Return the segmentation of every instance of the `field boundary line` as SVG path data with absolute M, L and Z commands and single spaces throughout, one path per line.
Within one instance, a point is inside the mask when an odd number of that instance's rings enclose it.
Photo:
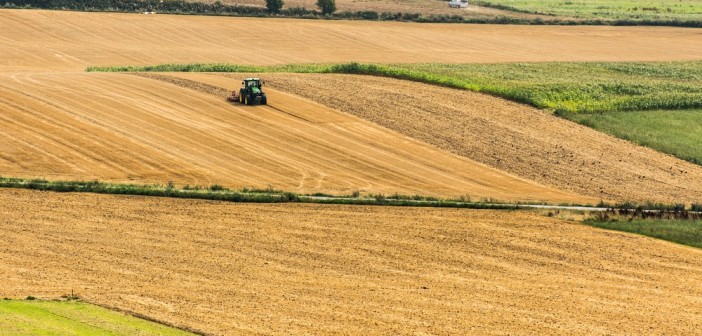
M 434 197 L 418 195 L 399 195 L 369 194 L 365 195 L 355 192 L 351 195 L 301 194 L 272 189 L 249 189 L 233 190 L 217 185 L 176 188 L 170 181 L 167 185 L 151 184 L 138 185 L 134 184 L 107 183 L 96 181 L 51 181 L 40 179 L 28 179 L 0 177 L 0 188 L 37 190 L 42 191 L 104 194 L 192 199 L 241 203 L 296 203 L 374 206 L 397 206 L 428 207 L 503 210 L 538 209 L 553 210 L 592 211 L 601 212 L 615 210 L 638 211 L 688 211 L 684 204 L 666 204 L 649 202 L 644 204 L 628 202 L 616 204 L 609 204 L 602 201 L 596 205 L 566 204 L 554 204 L 519 202 L 510 203 L 489 199 L 471 200 L 466 196 L 456 199 L 441 199 Z M 691 203 L 689 210 L 696 212 L 700 205 Z

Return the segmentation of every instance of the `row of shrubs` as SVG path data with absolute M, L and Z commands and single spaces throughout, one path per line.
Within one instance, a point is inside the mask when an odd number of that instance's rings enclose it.
M 386 21 L 403 21 L 435 23 L 512 24 L 537 25 L 573 25 L 658 26 L 702 27 L 702 21 L 686 20 L 609 20 L 595 19 L 587 20 L 524 18 L 502 16 L 471 18 L 455 15 L 427 15 L 416 13 L 361 11 L 349 11 L 337 12 L 327 15 L 320 11 L 299 7 L 288 8 L 272 11 L 264 7 L 253 6 L 224 4 L 218 1 L 213 3 L 191 2 L 180 0 L 169 0 L 165 1 L 157 0 L 14 0 L 5 3 L 2 7 L 9 8 L 29 8 L 86 11 L 132 12 L 132 13 L 153 12 L 175 14 L 208 15 L 243 16 L 263 17 L 267 16 L 318 19 L 340 19 Z
M 300 194 L 278 190 L 269 187 L 264 189 L 248 188 L 233 190 L 217 184 L 209 186 L 189 186 L 177 187 L 171 182 L 165 185 L 154 184 L 146 185 L 107 183 L 96 181 L 49 181 L 44 179 L 0 178 L 0 188 L 13 188 L 60 192 L 71 192 L 150 196 L 227 201 L 232 202 L 270 203 L 288 202 L 370 205 L 445 207 L 484 209 L 517 209 L 522 205 L 537 204 L 541 203 L 504 203 L 491 199 L 481 199 L 475 202 L 468 196 L 451 199 L 442 199 L 428 196 L 395 194 L 391 195 L 377 194 L 362 195 L 357 190 L 350 195 L 310 194 Z M 630 202 L 611 204 L 601 202 L 595 206 L 610 208 L 609 212 L 621 215 L 639 215 L 643 212 L 650 211 L 645 216 L 687 216 L 690 211 L 697 217 L 702 210 L 702 204 L 693 204 L 687 207 L 683 204 L 668 204 L 648 202 L 644 203 L 634 203 Z M 574 204 L 562 204 L 567 207 Z
M 213 185 L 208 187 L 194 186 L 186 186 L 179 188 L 172 183 L 165 185 L 145 185 L 105 183 L 97 181 L 51 181 L 40 179 L 0 178 L 0 188 L 13 188 L 45 191 L 90 193 L 147 196 L 211 200 L 233 202 L 262 203 L 287 203 L 291 202 L 304 203 L 332 204 L 368 205 L 438 207 L 484 209 L 518 209 L 518 204 L 496 204 L 489 200 L 477 202 L 471 202 L 469 198 L 461 198 L 453 200 L 447 200 L 416 195 L 410 196 L 397 195 L 386 196 L 381 194 L 362 196 L 357 191 L 350 195 L 337 196 L 320 194 L 312 195 L 304 195 L 272 189 L 256 189 L 246 188 L 239 190 L 232 190 L 219 185 Z

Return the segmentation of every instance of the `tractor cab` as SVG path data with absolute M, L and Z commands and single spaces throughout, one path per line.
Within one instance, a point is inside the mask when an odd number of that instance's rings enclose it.
M 242 86 L 238 92 L 234 91 L 228 100 L 233 101 L 237 101 L 240 103 L 248 105 L 260 104 L 265 105 L 267 104 L 267 98 L 261 86 L 265 83 L 259 78 L 245 78 L 242 82 Z
M 261 78 L 245 78 L 242 82 L 243 88 L 248 88 L 261 90 L 262 83 L 260 79 Z

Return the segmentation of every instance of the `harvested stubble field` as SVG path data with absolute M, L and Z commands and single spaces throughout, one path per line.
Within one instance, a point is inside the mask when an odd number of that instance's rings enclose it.
M 653 150 L 624 141 L 563 119 L 541 110 L 476 93 L 393 79 L 351 75 L 279 74 L 263 74 L 272 88 L 282 89 L 356 116 L 445 150 L 556 188 L 603 199 L 686 203 L 702 201 L 702 167 Z M 223 85 L 233 80 L 247 74 L 213 74 L 180 73 L 172 75 L 214 85 Z
M 566 27 L 501 25 L 433 24 L 283 19 L 240 18 L 104 13 L 87 13 L 32 10 L 0 10 L 3 34 L 0 38 L 0 72 L 32 71 L 83 71 L 87 66 L 139 65 L 168 63 L 217 62 L 258 65 L 321 62 L 450 63 L 473 63 L 551 61 L 653 61 L 702 59 L 702 47 L 697 30 L 660 27 L 614 27 L 588 26 Z
M 579 203 L 595 203 L 600 199 L 579 196 L 540 185 L 502 172 L 471 160 L 448 153 L 363 120 L 279 91 L 270 91 L 271 106 L 253 106 L 231 105 L 223 100 L 226 94 L 217 96 L 154 79 L 118 74 L 58 74 L 26 75 L 5 76 L 0 83 L 0 108 L 4 111 L 0 118 L 0 171 L 5 176 L 76 180 L 97 179 L 107 181 L 161 183 L 172 181 L 180 185 L 205 185 L 218 184 L 235 188 L 250 187 L 279 189 L 304 193 L 349 194 L 353 192 L 417 194 L 446 197 L 469 195 L 474 198 L 493 198 L 506 201 L 541 201 Z M 235 80 L 219 77 L 223 81 L 233 85 Z
M 116 306 L 168 322 L 216 334 L 505 334 L 691 334 L 702 328 L 702 251 L 641 236 L 605 231 L 525 212 L 312 205 L 262 205 L 104 195 L 66 194 L 20 190 L 0 191 L 1 216 L 0 271 L 3 276 L 0 297 L 55 297 L 73 289 L 86 300 Z

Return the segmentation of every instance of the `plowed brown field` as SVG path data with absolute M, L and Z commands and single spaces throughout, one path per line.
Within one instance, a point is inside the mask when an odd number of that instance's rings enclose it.
M 606 231 L 521 212 L 509 212 L 381 207 L 301 205 L 260 205 L 104 195 L 43 193 L 31 191 L 1 190 L 0 297 L 56 297 L 73 289 L 85 299 L 126 309 L 166 321 L 217 334 L 457 334 L 590 334 L 695 334 L 702 326 L 702 251 L 636 235 Z
M 534 108 L 481 94 L 392 79 L 349 75 L 317 75 L 265 74 L 270 85 L 313 100 L 325 105 L 357 116 L 440 148 L 520 176 L 575 193 L 608 199 L 676 203 L 702 202 L 702 167 L 676 158 L 596 131 Z M 204 82 L 209 81 L 205 76 L 194 74 L 182 74 Z M 234 80 L 238 75 L 228 75 Z
M 697 30 L 661 27 L 531 26 L 507 25 L 422 24 L 410 23 L 279 19 L 240 18 L 104 13 L 87 13 L 27 10 L 0 10 L 2 33 L 0 37 L 0 71 L 82 71 L 86 66 L 107 65 L 136 65 L 178 62 L 219 62 L 257 64 L 363 61 L 368 62 L 439 62 L 446 63 L 536 61 L 689 60 L 702 58 L 702 44 Z
M 598 199 L 577 196 L 509 175 L 470 160 L 440 150 L 358 118 L 329 109 L 307 100 L 277 91 L 270 91 L 271 106 L 245 106 L 226 103 L 223 98 L 152 79 L 120 74 L 49 74 L 4 76 L 0 84 L 0 135 L 0 172 L 6 176 L 115 181 L 160 182 L 173 181 L 179 184 L 202 185 L 219 184 L 232 187 L 268 187 L 299 192 L 350 193 L 356 190 L 375 193 L 423 194 L 447 197 L 469 195 L 474 198 L 494 198 L 500 200 L 535 200 L 557 202 L 596 203 Z M 218 77 L 232 85 L 235 80 Z

